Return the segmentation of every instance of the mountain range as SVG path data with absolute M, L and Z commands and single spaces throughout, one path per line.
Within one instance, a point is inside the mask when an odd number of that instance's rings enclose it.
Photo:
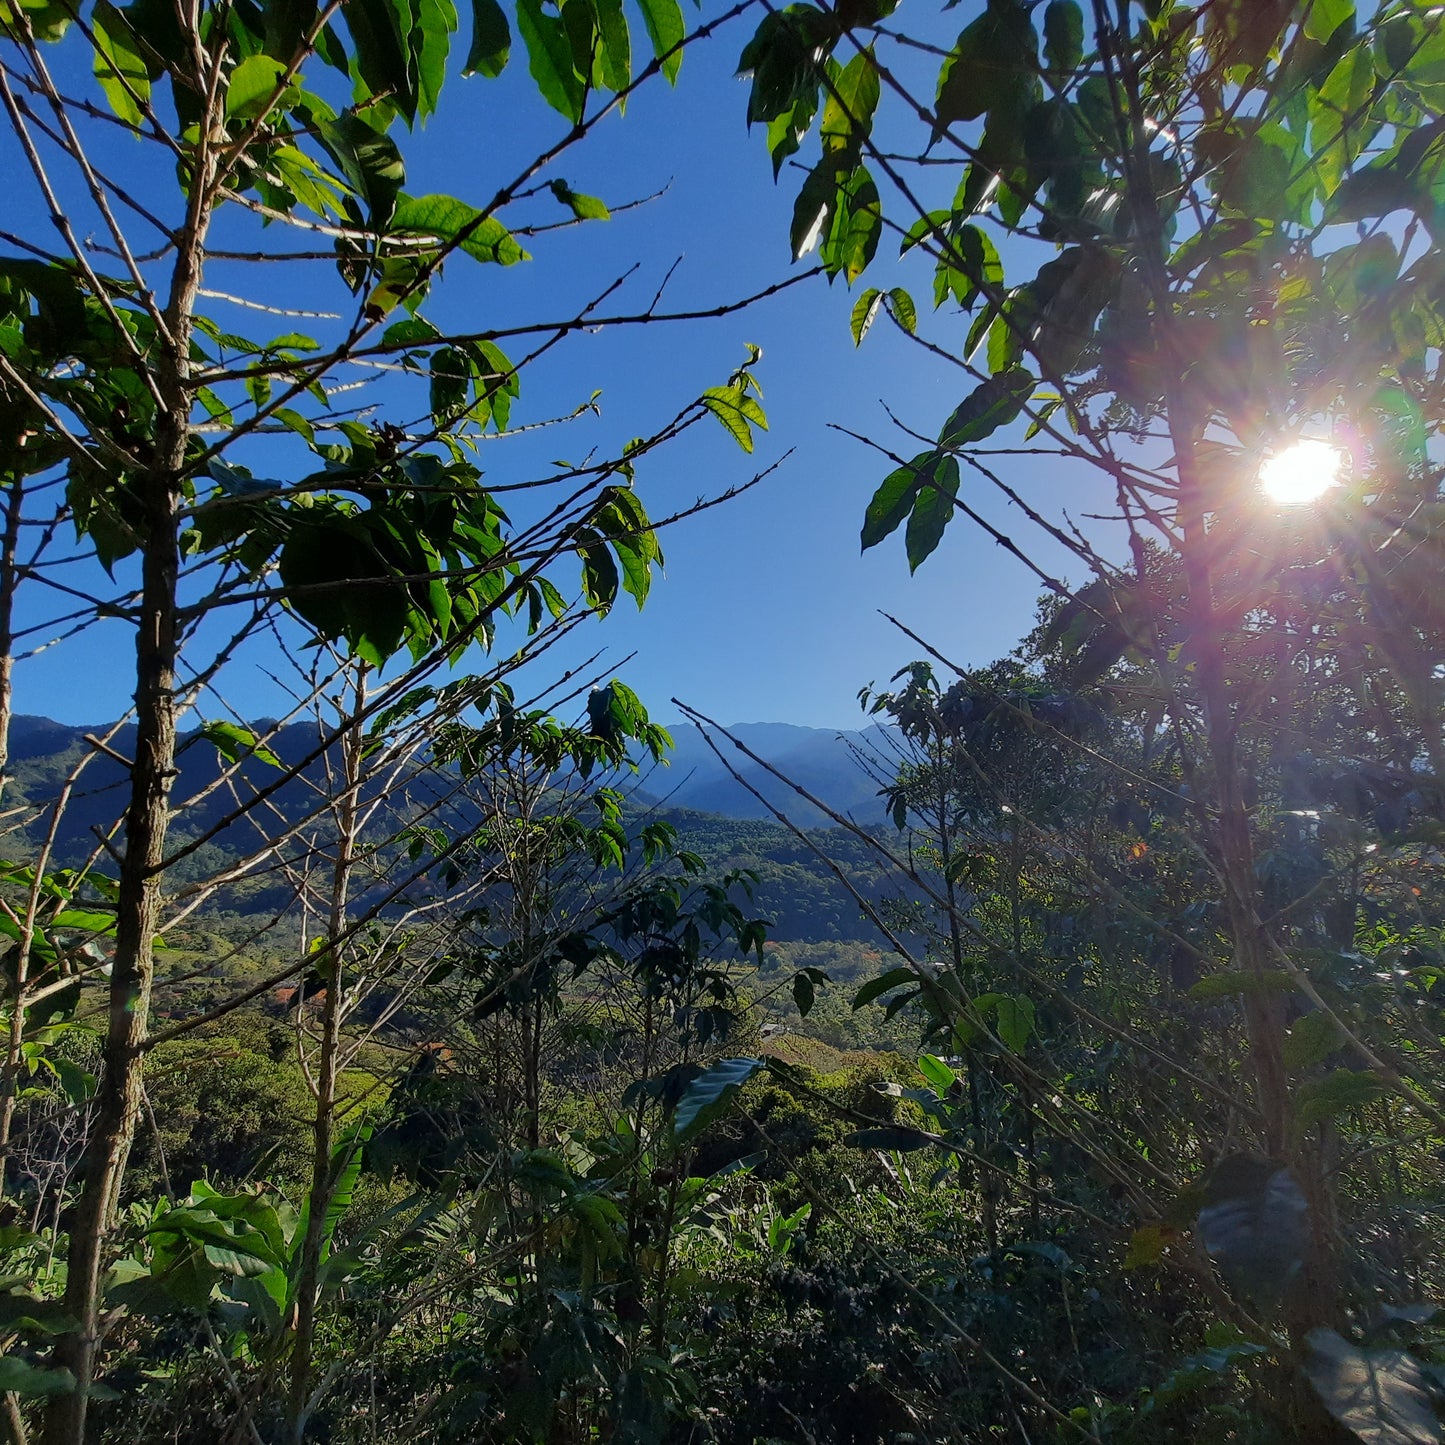
M 825 826 L 831 821 L 788 785 L 794 783 L 832 810 L 866 826 L 880 822 L 886 817 L 878 782 L 865 768 L 865 759 L 889 757 L 890 731 L 876 725 L 855 732 L 824 729 L 781 723 L 761 722 L 730 726 L 725 731 L 760 762 L 730 744 L 725 736 L 715 735 L 721 759 L 697 727 L 689 724 L 669 728 L 675 744 L 666 769 L 656 769 L 642 779 L 641 791 L 672 806 L 744 820 L 773 817 L 769 804 L 804 826 Z
M 713 735 L 734 776 L 697 727 L 687 723 L 670 729 L 675 743 L 666 765 L 647 769 L 623 784 L 640 806 L 711 814 L 733 819 L 769 819 L 770 804 L 804 827 L 829 826 L 826 808 L 866 826 L 881 823 L 885 816 L 878 780 L 867 772 L 863 759 L 888 757 L 891 734 L 881 727 L 842 731 L 766 722 L 736 725 L 725 730 L 754 757 L 734 748 L 724 736 Z M 69 769 L 94 746 L 86 739 L 103 736 L 107 728 L 64 723 L 40 716 L 18 715 L 12 721 L 6 803 L 42 803 L 55 793 Z M 61 850 L 94 844 L 96 829 L 108 829 L 124 807 L 125 759 L 134 749 L 134 729 L 126 726 L 90 764 L 61 824 Z M 194 731 L 182 737 L 173 797 L 179 800 L 203 793 L 222 767 L 216 748 Z M 266 747 L 285 765 L 296 766 L 316 749 L 314 725 L 295 722 L 269 736 Z M 235 807 L 229 791 L 214 788 L 181 822 L 187 835 L 208 832 Z M 314 799 L 305 773 L 281 787 L 272 801 L 284 815 Z M 247 760 L 241 772 L 258 787 L 268 785 L 276 776 L 263 762 Z M 789 785 L 799 786 L 825 806 L 816 809 Z
M 718 736 L 719 748 L 738 773 L 735 778 L 696 727 L 670 728 L 675 744 L 667 764 L 625 780 L 630 817 L 655 816 L 674 823 L 684 844 L 718 870 L 745 868 L 756 877 L 754 901 L 759 913 L 774 920 L 773 937 L 816 942 L 864 937 L 857 901 L 838 881 L 825 858 L 844 867 L 854 886 L 875 902 L 893 888 L 865 840 L 833 825 L 827 813 L 808 803 L 768 768 L 795 782 L 829 809 L 871 830 L 891 834 L 877 788 L 859 758 L 888 756 L 889 734 L 878 728 L 850 732 L 757 722 L 726 729 L 754 758 L 749 758 Z M 47 803 L 79 759 L 94 753 L 57 826 L 55 861 L 78 864 L 109 831 L 126 804 L 124 759 L 135 750 L 134 728 L 121 728 L 101 751 L 90 741 L 107 730 L 19 715 L 12 720 L 7 806 Z M 229 821 L 237 800 L 229 787 L 213 787 L 223 764 L 215 746 L 195 730 L 182 739 L 172 798 L 188 802 L 172 824 L 171 843 L 209 839 L 171 875 L 180 882 L 208 876 L 257 843 L 253 825 Z M 268 734 L 265 745 L 283 765 L 299 770 L 267 799 L 265 817 L 300 820 L 315 804 L 325 765 L 320 759 L 300 767 L 316 749 L 315 726 L 298 722 Z M 261 881 L 239 883 L 218 905 L 245 914 L 284 906 L 285 887 L 272 898 Z M 278 774 L 262 760 L 247 757 L 238 771 L 254 787 L 274 786 Z M 423 793 L 386 799 L 393 823 L 404 821 L 424 799 Z M 768 801 L 810 833 L 797 834 L 774 819 Z M 34 841 L 51 820 L 44 816 L 30 827 Z

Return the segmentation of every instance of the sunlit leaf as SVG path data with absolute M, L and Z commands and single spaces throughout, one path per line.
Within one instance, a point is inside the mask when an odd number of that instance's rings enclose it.
M 1433 1407 L 1433 1393 L 1420 1363 L 1405 1350 L 1391 1347 L 1366 1350 L 1345 1340 L 1335 1330 L 1320 1327 L 1308 1334 L 1309 1353 L 1303 1366 L 1308 1379 L 1330 1414 L 1363 1445 L 1438 1445 L 1441 1429 Z
M 720 1060 L 704 1069 L 689 1084 L 679 1100 L 673 1118 L 673 1134 L 678 1141 L 685 1141 L 722 1114 L 743 1085 L 766 1067 L 766 1060 L 757 1058 L 733 1058 Z

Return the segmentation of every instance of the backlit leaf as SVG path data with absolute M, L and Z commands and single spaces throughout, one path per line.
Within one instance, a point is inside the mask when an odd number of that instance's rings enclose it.
M 91 18 L 95 41 L 93 65 L 95 75 L 116 116 L 138 128 L 144 119 L 140 103 L 149 101 L 151 92 L 149 75 L 141 51 L 140 45 L 128 19 L 107 0 L 97 0 Z
M 473 20 L 471 43 L 463 73 L 468 75 L 478 73 L 488 77 L 497 77 L 505 67 L 510 55 L 511 33 L 505 12 L 496 0 L 472 0 Z
M 575 71 L 572 51 L 562 18 L 543 12 L 540 0 L 518 0 L 516 12 L 519 30 L 528 53 L 530 73 L 544 99 L 557 110 L 574 123 L 581 118 L 586 88 Z
M 278 97 L 278 84 L 287 69 L 281 62 L 266 55 L 253 55 L 242 61 L 231 74 L 226 93 L 226 114 L 233 118 L 254 118 L 263 114 L 274 97 Z M 284 92 L 278 99 L 284 104 Z
M 874 321 L 882 303 L 882 293 L 876 288 L 867 288 L 859 297 L 853 308 L 851 318 L 851 330 L 855 345 L 860 345 Z
M 681 8 L 677 0 L 637 0 L 656 57 L 662 58 L 662 73 L 670 83 L 675 83 L 682 61 L 683 52 L 680 46 L 686 34 L 686 28 Z
M 451 196 L 433 194 L 416 197 L 401 197 L 391 218 L 391 229 L 396 232 L 427 238 L 453 246 L 480 261 L 510 265 L 529 257 L 502 223 Z
M 250 755 L 271 767 L 284 768 L 283 764 L 273 751 L 261 744 L 254 733 L 247 729 L 227 721 L 213 721 L 203 725 L 200 730 L 201 735 L 211 742 L 226 760 L 235 763 Z
M 721 1060 L 707 1067 L 690 1082 L 679 1099 L 673 1118 L 673 1136 L 680 1141 L 686 1140 L 723 1113 L 742 1086 L 766 1067 L 766 1060 L 758 1058 L 733 1058 Z
M 900 326 L 911 335 L 916 333 L 916 308 L 911 296 L 907 291 L 901 288 L 893 288 L 887 294 L 886 302 L 891 313 Z
M 897 529 L 909 515 L 921 488 L 941 458 L 939 452 L 931 451 L 917 455 L 911 462 L 889 474 L 876 491 L 867 508 L 861 534 L 862 551 L 875 546 Z
M 952 414 L 941 430 L 939 446 L 951 448 L 964 447 L 982 440 L 1017 417 L 1035 388 L 1035 379 L 1025 370 L 1015 367 L 997 376 L 990 377 L 978 385 Z
M 1043 25 L 1045 59 L 1051 69 L 1064 74 L 1071 73 L 1079 64 L 1083 56 L 1085 27 L 1083 12 L 1076 0 L 1051 0 L 1045 9 Z
M 957 459 L 951 456 L 942 456 L 937 459 L 919 490 L 911 511 L 905 536 L 906 551 L 911 571 L 915 571 L 936 548 L 955 511 L 953 503 L 960 485 L 960 475 Z

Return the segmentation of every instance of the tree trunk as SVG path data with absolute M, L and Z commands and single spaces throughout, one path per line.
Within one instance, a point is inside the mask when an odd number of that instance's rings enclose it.
M 0 799 L 4 793 L 7 780 L 9 732 L 13 703 L 13 611 L 18 582 L 16 559 L 24 491 L 24 477 L 17 472 L 13 477 L 6 498 L 3 533 L 0 537 Z M 17 949 L 15 972 L 9 1003 L 10 1013 L 4 1061 L 0 1069 L 0 1202 L 6 1195 L 8 1157 L 21 1069 L 27 1002 L 29 947 Z
M 317 1098 L 313 1134 L 313 1154 L 306 1232 L 302 1240 L 295 1299 L 295 1318 L 284 1438 L 288 1445 L 300 1445 L 307 1429 L 322 1255 L 327 1239 L 326 1220 L 338 1182 L 334 1171 L 335 1119 L 343 1009 L 343 936 L 346 931 L 349 889 L 356 854 L 364 744 L 361 717 L 365 705 L 364 672 L 358 665 L 353 704 L 353 720 L 341 739 L 343 792 L 335 809 L 338 835 L 332 873 L 328 935 L 324 954 L 327 976 L 316 1081 Z
M 190 428 L 191 393 L 188 385 L 191 326 L 212 206 L 213 158 L 204 141 L 197 149 L 195 173 L 165 315 L 168 334 L 162 341 L 154 378 L 161 398 L 153 462 L 132 482 L 142 514 L 141 590 L 136 647 L 136 743 L 117 900 L 116 943 L 110 982 L 107 1030 L 90 1137 L 81 1168 L 82 1186 L 69 1235 L 65 1308 L 78 1327 L 58 1339 L 51 1363 L 75 1375 L 75 1392 L 52 1399 L 45 1417 L 44 1445 L 83 1445 L 89 1391 L 95 1376 L 100 1341 L 101 1283 L 106 1247 L 141 1106 L 143 1057 L 154 969 L 153 949 L 161 905 L 161 875 L 169 817 L 169 794 L 175 774 L 178 539 L 178 515 Z

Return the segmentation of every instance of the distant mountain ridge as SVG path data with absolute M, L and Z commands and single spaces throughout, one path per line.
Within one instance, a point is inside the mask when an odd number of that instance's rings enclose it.
M 635 821 L 647 816 L 673 822 L 684 847 L 699 854 L 717 871 L 744 869 L 756 877 L 751 906 L 771 920 L 773 939 L 818 944 L 871 937 L 852 889 L 875 902 L 899 886 L 880 867 L 866 840 L 834 826 L 830 818 L 718 736 L 718 747 L 746 782 L 734 779 L 694 726 L 678 726 L 670 763 L 621 782 L 631 796 L 625 813 Z M 104 737 L 109 729 L 65 724 L 39 716 L 17 716 L 12 723 L 7 803 L 46 804 L 78 760 L 94 752 L 57 830 L 56 862 L 77 863 L 94 849 L 126 805 L 128 773 L 121 760 L 134 752 L 135 728 L 120 728 L 100 752 L 86 737 Z M 873 832 L 892 833 L 874 782 L 860 765 L 855 748 L 887 747 L 888 735 L 878 729 L 850 732 L 757 722 L 727 729 L 739 742 L 835 812 Z M 223 764 L 215 747 L 194 729 L 183 735 L 173 798 L 201 800 L 177 813 L 171 835 L 173 844 L 210 835 L 210 841 L 177 867 L 173 883 L 208 877 L 257 843 L 252 826 L 231 820 L 236 801 L 229 787 L 211 788 Z M 267 798 L 267 817 L 300 820 L 314 807 L 325 773 L 325 759 L 315 758 Z M 262 874 L 240 881 L 215 900 L 220 910 L 261 917 L 288 905 L 289 887 Z M 317 751 L 315 723 L 294 723 L 267 735 L 265 746 L 289 767 L 297 767 Z M 383 827 L 397 826 L 425 800 L 422 792 L 388 796 Z M 279 775 L 259 759 L 246 759 L 238 771 L 253 787 L 271 786 Z M 776 821 L 748 784 L 808 833 L 805 838 Z M 846 869 L 852 888 L 840 884 L 825 858 Z M 50 822 L 43 816 L 30 833 L 34 842 Z M 466 825 L 465 802 L 449 818 Z
M 746 820 L 771 818 L 770 803 L 803 827 L 827 826 L 831 820 L 788 785 L 793 782 L 835 812 L 866 826 L 883 822 L 886 813 L 875 781 L 860 763 L 860 754 L 888 753 L 889 730 L 876 726 L 850 731 L 762 721 L 729 726 L 726 731 L 789 782 L 784 782 L 715 733 L 718 749 L 743 781 L 732 775 L 695 726 L 686 723 L 669 728 L 675 743 L 667 765 L 646 771 L 628 789 L 640 803 Z M 21 714 L 11 720 L 9 795 L 16 801 L 43 802 L 73 764 L 91 748 L 85 736 L 105 736 L 107 727 L 65 724 L 42 716 Z M 93 827 L 108 825 L 124 806 L 125 769 L 113 756 L 93 758 L 61 836 L 91 840 Z M 174 798 L 183 798 L 202 789 L 216 774 L 221 764 L 215 749 L 193 731 L 183 735 Z M 300 722 L 282 727 L 268 742 L 269 749 L 290 766 L 316 750 L 315 724 Z M 184 820 L 187 831 L 201 832 L 233 806 L 233 800 L 219 791 Z M 110 742 L 114 753 L 124 757 L 134 750 L 134 728 L 124 727 Z M 276 775 L 258 762 L 243 769 L 260 786 Z M 275 801 L 284 813 L 288 787 L 310 794 L 305 780 L 283 787 Z
M 724 760 L 742 777 L 741 783 L 711 748 L 696 725 L 684 724 L 669 728 L 675 744 L 667 768 L 646 775 L 641 791 L 672 806 L 739 819 L 771 818 L 769 803 L 803 826 L 823 826 L 831 821 L 787 784 L 796 784 L 834 811 L 864 825 L 880 823 L 886 816 L 876 780 L 864 769 L 859 756 L 887 752 L 890 731 L 876 725 L 860 730 L 823 729 L 784 723 L 761 722 L 732 725 L 726 731 L 789 781 L 784 782 L 717 735 L 713 735 Z M 761 801 L 748 787 L 763 795 Z

